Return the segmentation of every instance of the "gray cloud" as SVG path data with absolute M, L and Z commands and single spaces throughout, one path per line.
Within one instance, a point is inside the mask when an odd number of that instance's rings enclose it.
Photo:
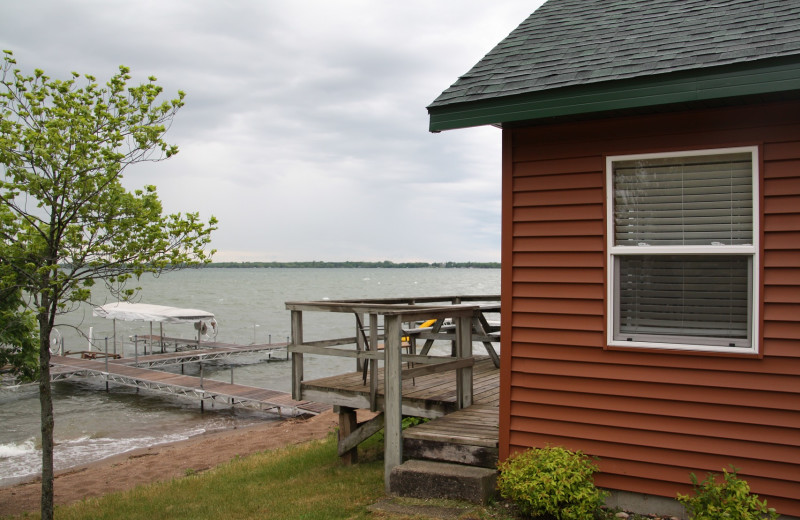
M 492 127 L 428 134 L 425 106 L 528 16 L 542 1 L 415 0 L 399 2 L 306 0 L 297 2 L 184 0 L 117 2 L 102 0 L 30 0 L 4 4 L 0 27 L 0 47 L 13 50 L 22 69 L 43 68 L 51 77 L 63 77 L 73 70 L 108 79 L 121 63 L 131 67 L 136 82 L 154 74 L 170 97 L 180 89 L 187 93 L 187 104 L 178 115 L 167 138 L 181 147 L 179 155 L 163 163 L 139 166 L 127 173 L 126 185 L 156 184 L 167 211 L 199 211 L 204 218 L 214 214 L 221 222 L 212 245 L 220 251 L 216 260 L 499 260 L 500 234 L 500 132 Z

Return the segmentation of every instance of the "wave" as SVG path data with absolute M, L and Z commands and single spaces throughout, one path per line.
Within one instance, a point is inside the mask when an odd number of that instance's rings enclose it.
M 0 460 L 15 457 L 23 456 L 28 454 L 32 454 L 36 452 L 35 439 L 32 438 L 20 443 L 16 443 L 0 444 Z
M 206 428 L 192 428 L 187 430 L 158 436 L 143 436 L 127 438 L 120 438 L 85 436 L 72 439 L 57 441 L 54 450 L 54 468 L 58 471 L 97 461 L 138 449 L 184 440 L 206 432 Z M 0 486 L 10 485 L 30 479 L 41 473 L 41 448 L 34 438 L 20 443 L 0 444 Z

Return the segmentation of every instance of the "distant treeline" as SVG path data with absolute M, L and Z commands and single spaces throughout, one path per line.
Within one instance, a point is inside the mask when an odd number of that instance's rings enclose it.
M 355 261 L 334 262 L 318 261 L 309 261 L 307 262 L 214 262 L 203 266 L 209 268 L 500 268 L 500 262 L 441 262 L 437 263 L 417 262 L 397 262 L 385 261 L 377 262 Z

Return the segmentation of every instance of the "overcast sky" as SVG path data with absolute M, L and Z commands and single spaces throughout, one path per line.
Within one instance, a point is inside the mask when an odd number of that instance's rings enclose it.
M 396 261 L 500 261 L 500 130 L 488 127 L 429 134 L 426 106 L 528 16 L 544 1 L 478 0 L 331 1 L 81 0 L 4 1 L 0 10 L 0 48 L 12 50 L 22 70 L 42 69 L 53 78 L 67 78 L 70 71 L 92 74 L 104 82 L 123 65 L 131 67 L 136 85 L 153 74 L 171 97 L 180 89 L 187 93 L 186 105 L 178 114 L 166 139 L 180 147 L 180 154 L 165 162 L 135 166 L 126 172 L 125 185 L 131 189 L 155 183 L 167 212 L 199 211 L 204 220 L 214 214 L 220 221 L 213 240 L 217 261 L 391 260 Z

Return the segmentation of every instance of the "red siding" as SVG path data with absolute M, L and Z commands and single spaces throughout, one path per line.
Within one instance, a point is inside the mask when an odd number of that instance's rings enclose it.
M 718 472 L 733 463 L 754 490 L 784 514 L 800 516 L 800 186 L 800 102 L 785 103 L 549 125 L 504 130 L 503 333 L 503 366 L 501 372 L 501 456 L 526 447 L 557 443 L 601 457 L 597 484 L 616 489 L 671 497 L 689 491 L 689 473 Z M 761 159 L 761 357 L 606 349 L 605 156 L 727 147 L 758 145 Z

